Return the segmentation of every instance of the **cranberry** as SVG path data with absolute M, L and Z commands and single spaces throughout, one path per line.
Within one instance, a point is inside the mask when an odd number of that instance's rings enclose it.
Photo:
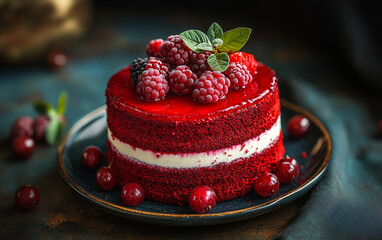
M 281 161 L 275 171 L 275 173 L 278 178 L 280 182 L 284 183 L 288 183 L 293 181 L 297 176 L 299 172 L 299 166 L 296 160 L 292 158 L 289 158 L 283 159 L 285 161 Z
M 40 194 L 36 187 L 29 185 L 24 185 L 18 189 L 15 194 L 15 200 L 16 204 L 20 209 L 24 211 L 28 211 L 31 210 L 37 206 L 40 201 Z
M 100 166 L 103 160 L 103 155 L 101 151 L 98 147 L 94 146 L 88 146 L 83 152 L 81 159 L 81 162 L 84 167 L 90 170 L 97 170 Z
M 33 123 L 34 137 L 34 139 L 38 142 L 44 142 L 46 141 L 45 134 L 46 129 L 50 121 L 49 117 L 48 117 L 44 115 L 39 115 L 41 116 L 36 117 Z
M 198 186 L 192 191 L 189 197 L 189 204 L 192 210 L 197 213 L 206 213 L 213 209 L 216 203 L 217 197 L 215 192 L 211 187 L 207 186 Z
M 51 68 L 56 69 L 64 67 L 67 64 L 68 60 L 67 56 L 65 53 L 58 51 L 53 51 L 49 53 L 48 58 L 48 63 Z
M 104 191 L 108 191 L 112 190 L 115 186 L 117 181 L 117 177 L 115 171 L 112 169 L 108 167 L 102 167 L 97 171 L 96 176 L 96 181 L 99 187 Z
M 31 137 L 29 138 L 33 137 L 33 130 L 32 126 L 33 124 L 33 120 L 31 117 L 27 116 L 25 116 L 18 118 L 13 124 L 11 130 L 11 135 L 12 139 L 16 137 L 22 136 Z
M 257 194 L 263 197 L 270 197 L 276 194 L 279 188 L 279 182 L 278 177 L 271 173 L 266 173 L 256 178 L 256 179 L 254 183 L 254 189 Z
M 11 147 L 13 152 L 18 156 L 23 158 L 27 158 L 31 156 L 34 152 L 36 147 L 35 141 L 32 138 L 24 136 L 13 138 Z
M 135 183 L 127 183 L 122 189 L 121 194 L 121 198 L 123 202 L 130 206 L 136 206 L 140 204 L 144 199 L 145 194 L 144 190 L 139 184 Z
M 279 164 L 283 162 L 288 162 L 295 166 L 297 166 L 297 169 L 299 165 L 298 164 L 296 160 L 295 159 L 288 156 L 285 158 L 280 159 Z
M 293 117 L 288 121 L 287 130 L 289 135 L 295 138 L 299 138 L 305 135 L 308 129 L 310 124 L 308 119 L 305 117 L 301 115 L 297 115 Z

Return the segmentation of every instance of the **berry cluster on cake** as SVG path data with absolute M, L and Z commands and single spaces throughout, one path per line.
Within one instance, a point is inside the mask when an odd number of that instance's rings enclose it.
M 213 23 L 206 33 L 196 30 L 189 30 L 177 35 L 170 36 L 165 40 L 160 39 L 152 40 L 146 47 L 147 58 L 139 58 L 113 76 L 108 82 L 106 94 L 108 137 L 108 158 L 112 168 L 116 172 L 119 186 L 123 186 L 128 183 L 137 183 L 143 187 L 146 199 L 172 204 L 186 204 L 193 189 L 199 186 L 208 186 L 214 190 L 218 202 L 240 197 L 252 192 L 255 179 L 262 174 L 270 172 L 276 168 L 285 151 L 282 143 L 283 137 L 281 127 L 279 94 L 275 72 L 264 64 L 258 63 L 252 54 L 240 51 L 248 39 L 251 32 L 250 28 L 237 28 L 224 32 L 217 23 Z

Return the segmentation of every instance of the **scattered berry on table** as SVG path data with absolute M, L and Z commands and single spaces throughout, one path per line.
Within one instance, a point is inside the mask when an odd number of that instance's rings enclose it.
M 192 93 L 194 100 L 200 103 L 209 103 L 216 102 L 227 94 L 230 84 L 230 80 L 225 77 L 223 73 L 216 71 L 207 71 L 202 74 L 194 85 L 194 89 Z
M 44 142 L 46 141 L 45 134 L 46 129 L 49 124 L 50 120 L 46 115 L 40 115 L 35 118 L 33 124 L 34 135 L 34 139 L 38 142 Z
M 164 75 L 167 81 L 169 73 L 170 65 L 157 58 L 152 57 L 148 59 L 148 62 L 146 66 L 146 70 L 150 69 L 150 68 L 159 70 L 160 74 Z
M 139 76 L 143 73 L 142 72 L 146 70 L 146 66 L 148 62 L 147 58 L 136 58 L 132 63 L 130 69 L 130 76 L 132 80 L 133 78 L 133 83 L 135 86 L 137 85 Z
M 217 198 L 215 191 L 212 188 L 208 186 L 198 186 L 190 193 L 189 198 L 189 205 L 192 210 L 196 213 L 206 213 L 213 209 L 215 206 Z
M 188 65 L 192 52 L 184 42 L 179 35 L 173 35 L 168 37 L 166 41 L 161 45 L 161 50 L 162 56 L 166 58 L 169 63 L 176 65 Z
M 296 160 L 292 158 L 285 158 L 287 159 L 282 159 L 279 164 L 275 171 L 275 173 L 278 178 L 280 182 L 285 183 L 289 183 L 293 181 L 297 176 L 299 172 L 299 166 Z
M 154 69 L 150 68 L 150 69 L 143 71 L 141 75 L 139 76 L 138 83 L 136 89 L 139 96 L 142 97 L 147 100 L 159 100 L 165 96 L 169 90 L 169 86 L 167 80 L 166 80 L 164 75 L 160 74 L 160 72 L 156 69 Z
M 258 64 L 258 63 L 252 54 L 247 53 L 239 51 L 229 55 L 230 60 L 230 64 L 231 62 L 235 62 L 240 63 L 246 66 L 248 71 L 253 75 L 255 74 Z
M 53 51 L 49 53 L 48 58 L 48 63 L 51 68 L 56 69 L 61 68 L 67 65 L 68 61 L 68 57 L 67 56 L 64 52 L 58 51 Z
M 22 158 L 27 158 L 31 156 L 34 152 L 36 147 L 36 144 L 33 138 L 28 137 L 24 136 L 19 136 L 21 137 L 17 137 L 12 140 L 11 146 L 13 153 Z
M 279 188 L 279 181 L 276 175 L 275 175 L 271 173 L 266 173 L 262 175 L 258 177 L 257 177 L 254 183 L 254 189 L 257 194 L 263 197 L 270 197 L 276 194 Z
M 208 63 L 207 62 L 207 58 L 213 53 L 209 51 L 205 51 L 205 52 L 198 53 L 192 52 L 189 62 L 189 66 L 192 71 L 198 76 L 199 76 L 203 73 L 208 70 L 211 70 Z
M 309 128 L 310 124 L 309 120 L 305 117 L 301 115 L 296 115 L 289 119 L 287 126 L 287 131 L 290 136 L 296 138 L 300 138 L 305 135 Z
M 150 41 L 146 48 L 146 51 L 147 57 L 162 57 L 162 55 L 160 50 L 162 43 L 163 45 L 164 40 L 162 39 L 155 39 Z
M 37 188 L 33 186 L 29 185 L 24 185 L 21 187 L 16 191 L 14 199 L 16 204 L 18 208 L 24 211 L 28 211 L 31 210 L 37 206 L 40 201 L 40 194 Z
M 192 72 L 188 66 L 184 65 L 181 65 L 176 67 L 176 69 L 172 70 L 170 74 L 169 80 L 169 84 L 171 92 L 178 94 L 185 95 L 191 92 L 193 88 L 195 81 L 196 83 L 197 78 L 196 74 Z
M 13 124 L 11 130 L 11 138 L 19 137 L 20 136 L 33 137 L 34 134 L 33 129 L 33 118 L 28 116 L 21 116 L 23 117 L 19 117 Z
M 98 147 L 94 146 L 90 146 L 86 147 L 82 154 L 81 158 L 81 162 L 84 167 L 90 170 L 96 170 L 101 166 L 103 159 L 103 155 L 101 151 Z
M 122 189 L 121 194 L 121 198 L 123 202 L 130 206 L 136 206 L 140 204 L 144 199 L 145 195 L 144 189 L 139 184 L 135 183 L 127 183 Z
M 114 170 L 108 167 L 102 167 L 97 171 L 96 176 L 96 181 L 98 186 L 104 191 L 108 191 L 112 190 L 115 186 L 117 182 L 117 178 L 116 174 Z
M 231 88 L 237 89 L 245 86 L 252 81 L 252 76 L 245 65 L 240 63 L 232 62 L 231 62 L 228 67 L 224 74 L 230 81 L 231 84 L 230 87 Z

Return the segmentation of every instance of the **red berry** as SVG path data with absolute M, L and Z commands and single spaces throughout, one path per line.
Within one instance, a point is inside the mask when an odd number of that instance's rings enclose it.
M 52 51 L 48 56 L 48 62 L 51 68 L 56 69 L 64 67 L 68 63 L 68 59 L 65 53 L 58 51 Z
M 275 173 L 278 178 L 280 182 L 284 183 L 288 183 L 293 181 L 297 176 L 299 172 L 299 167 L 297 162 L 294 159 L 290 161 L 281 161 L 275 171 Z
M 155 100 L 153 101 L 159 100 L 164 97 L 167 93 L 169 89 L 169 86 L 167 81 L 163 75 L 156 69 L 150 68 L 150 69 L 143 71 L 141 75 L 140 75 L 138 79 L 138 83 L 136 89 L 139 96 L 147 100 Z
M 221 72 L 215 71 L 206 71 L 201 75 L 197 81 L 194 86 L 193 95 L 194 100 L 200 103 L 209 103 L 216 102 L 227 94 L 230 83 L 229 79 L 226 78 Z
M 117 181 L 117 177 L 115 171 L 112 169 L 108 167 L 102 167 L 97 171 L 96 176 L 96 181 L 98 186 L 104 191 L 108 191 L 112 190 L 115 186 Z
M 254 189 L 257 194 L 263 197 L 270 197 L 276 194 L 279 188 L 279 182 L 278 177 L 271 173 L 266 173 L 256 178 L 256 179 L 254 183 Z
M 27 158 L 31 156 L 34 153 L 36 146 L 34 139 L 29 137 L 21 136 L 19 137 L 13 138 L 11 147 L 13 152 L 18 156 L 23 158 Z
M 230 81 L 231 83 L 230 88 L 238 89 L 239 88 L 244 87 L 253 80 L 252 76 L 245 65 L 241 64 L 242 63 L 231 62 L 228 67 L 224 74 Z
M 36 117 L 33 123 L 34 137 L 34 139 L 38 142 L 44 142 L 46 141 L 45 134 L 46 129 L 50 121 L 49 117 L 48 117 L 44 115 L 39 115 L 41 116 Z
M 33 132 L 33 121 L 32 117 L 26 116 L 22 116 L 24 117 L 19 117 L 13 124 L 11 130 L 11 138 L 19 137 L 20 136 L 24 136 L 32 138 L 34 133 Z
M 98 147 L 94 146 L 89 146 L 83 151 L 82 155 L 81 160 L 82 165 L 86 168 L 93 171 L 99 168 L 102 163 L 103 159 L 103 155 L 101 151 Z
M 146 67 L 146 70 L 150 69 L 150 68 L 159 70 L 160 74 L 164 75 L 167 81 L 168 78 L 170 66 L 168 63 L 166 63 L 159 59 L 152 57 L 151 56 L 148 60 Z
M 194 189 L 193 190 L 189 196 L 189 204 L 192 210 L 197 213 L 206 213 L 213 209 L 215 206 L 217 198 L 215 191 L 210 187 L 208 186 L 199 186 Z
M 40 194 L 37 188 L 33 186 L 29 185 L 24 185 L 18 189 L 15 194 L 15 202 L 19 209 L 24 210 L 22 211 L 27 211 L 31 210 L 37 206 L 40 201 Z
M 280 159 L 279 164 L 283 162 L 287 162 L 292 164 L 293 165 L 298 167 L 298 164 L 296 160 L 295 159 L 288 156 L 285 158 Z
M 162 56 L 166 58 L 169 63 L 176 65 L 188 65 L 192 52 L 184 42 L 179 35 L 171 35 L 173 36 L 169 36 L 167 40 L 161 45 L 161 50 Z
M 144 190 L 139 184 L 135 183 L 127 183 L 122 189 L 121 194 L 121 198 L 123 202 L 130 206 L 136 206 L 140 204 L 144 199 L 145 194 Z
M 161 50 L 160 52 L 160 48 L 164 41 L 162 40 L 164 39 L 155 39 L 150 41 L 146 48 L 146 53 L 148 57 L 162 57 Z
M 246 66 L 248 71 L 253 75 L 255 74 L 258 64 L 258 63 L 252 54 L 247 53 L 239 51 L 229 55 L 230 59 L 230 62 L 235 62 L 243 64 Z
M 310 125 L 310 124 L 309 120 L 305 117 L 301 115 L 295 115 L 295 116 L 291 118 L 288 122 L 287 129 L 289 135 L 295 138 L 299 138 L 305 135 Z
M 170 74 L 170 76 L 169 83 L 171 92 L 178 94 L 185 95 L 191 92 L 193 88 L 195 81 L 196 83 L 197 78 L 196 74 L 192 72 L 188 66 L 184 65 L 179 65 L 181 66 L 177 66 Z
M 190 59 L 189 64 L 190 69 L 198 76 L 199 76 L 207 70 L 211 70 L 208 63 L 207 62 L 207 58 L 213 53 L 209 51 L 207 51 L 205 52 L 198 53 L 192 52 Z

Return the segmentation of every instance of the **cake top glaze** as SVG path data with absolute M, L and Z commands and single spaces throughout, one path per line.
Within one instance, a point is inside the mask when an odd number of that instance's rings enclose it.
M 253 75 L 254 80 L 245 87 L 227 93 L 225 97 L 214 103 L 208 104 L 201 104 L 194 101 L 190 95 L 183 95 L 169 94 L 163 99 L 159 101 L 144 101 L 140 99 L 130 78 L 129 66 L 116 73 L 110 80 L 106 92 L 107 97 L 114 105 L 122 110 L 131 111 L 147 116 L 177 120 L 190 120 L 206 118 L 210 118 L 220 114 L 224 114 L 235 111 L 244 107 L 254 106 L 266 96 L 273 93 L 277 84 L 277 78 L 274 71 L 264 64 L 259 63 L 257 70 Z

